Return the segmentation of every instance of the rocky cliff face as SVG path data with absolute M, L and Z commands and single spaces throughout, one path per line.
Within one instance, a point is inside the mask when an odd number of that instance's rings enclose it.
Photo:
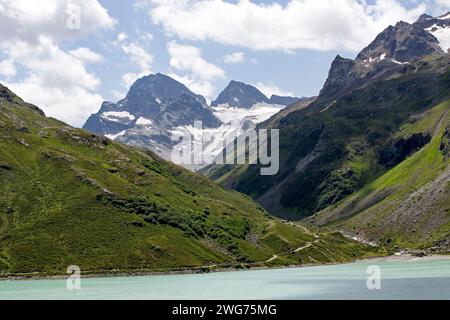
M 264 177 L 259 175 L 260 166 L 231 166 L 212 169 L 208 174 L 225 186 L 250 195 L 272 213 L 290 219 L 302 219 L 310 215 L 327 210 L 333 211 L 333 222 L 352 218 L 353 224 L 348 224 L 347 234 L 357 230 L 367 239 L 384 242 L 383 238 L 399 245 L 431 246 L 437 240 L 445 240 L 440 233 L 448 223 L 447 206 L 440 204 L 448 200 L 448 194 L 439 199 L 433 195 L 423 200 L 428 203 L 421 216 L 403 221 L 402 204 L 388 220 L 385 215 L 392 213 L 392 200 L 401 200 L 422 187 L 425 182 L 441 187 L 441 182 L 434 183 L 437 175 L 442 173 L 449 161 L 442 163 L 440 154 L 446 154 L 447 143 L 439 141 L 442 124 L 448 121 L 450 55 L 444 53 L 440 46 L 441 42 L 426 30 L 416 25 L 400 22 L 387 28 L 353 60 L 339 56 L 333 61 L 328 78 L 318 98 L 305 108 L 298 108 L 289 113 L 284 111 L 275 118 L 276 128 L 280 129 L 280 171 L 276 176 Z M 345 200 L 351 210 L 333 210 Z M 274 120 L 269 120 L 261 125 L 274 126 Z M 321 225 L 331 223 L 326 214 L 328 220 L 322 219 Z M 368 221 L 365 212 L 372 212 Z M 411 231 L 411 225 L 415 225 L 415 233 Z M 372 192 L 371 197 L 366 194 L 367 190 Z M 378 206 L 383 202 L 387 207 Z
M 269 103 L 269 99 L 256 88 L 250 85 L 241 82 L 235 81 L 231 81 L 227 87 L 221 92 L 216 100 L 212 102 L 211 106 L 215 107 L 221 105 L 227 105 L 230 107 L 244 108 L 248 109 L 259 103 Z
M 195 94 L 182 84 L 164 74 L 148 75 L 138 80 L 132 85 L 126 98 L 116 103 L 104 102 L 99 112 L 89 118 L 84 127 L 85 129 L 131 145 L 149 149 L 157 153 L 164 158 L 170 159 L 171 149 L 175 143 L 171 139 L 171 131 L 181 126 L 191 126 L 196 121 L 201 121 L 204 128 L 215 128 L 220 127 L 222 123 L 214 114 L 212 110 L 207 104 L 205 98 Z
M 350 59 L 346 59 L 338 55 L 332 63 L 329 73 L 328 77 L 320 94 L 322 96 L 331 97 L 337 93 L 344 88 L 349 87 L 350 81 L 348 75 L 356 63 Z
M 337 56 L 331 66 L 328 78 L 320 94 L 319 101 L 332 100 L 344 93 L 350 88 L 356 85 L 363 86 L 368 82 L 378 77 L 384 76 L 388 73 L 397 71 L 406 66 L 412 62 L 434 54 L 441 54 L 444 52 L 438 39 L 427 30 L 422 27 L 427 25 L 431 22 L 410 24 L 405 22 L 399 22 L 394 26 L 390 26 L 378 35 L 375 40 L 371 43 L 359 53 L 355 60 L 347 59 Z M 424 15 L 421 20 L 428 19 Z
M 158 127 L 167 129 L 179 126 L 192 124 L 194 120 L 202 121 L 205 127 L 216 127 L 220 125 L 220 121 L 214 117 L 212 111 L 207 105 L 205 98 L 195 94 L 182 84 L 167 76 L 161 74 L 157 74 L 141 78 L 134 83 L 126 97 L 117 103 L 105 102 L 98 113 L 89 118 L 84 128 L 93 132 L 112 136 L 117 134 L 124 130 L 130 129 L 137 126 Z
M 204 146 L 205 161 L 212 161 L 222 150 L 224 141 L 227 137 L 240 135 L 253 128 L 259 123 L 266 120 L 290 104 L 300 99 L 291 97 L 272 96 L 270 100 L 255 87 L 236 81 L 232 81 L 213 103 L 213 107 L 209 107 L 204 97 L 195 94 L 182 84 L 175 80 L 162 74 L 148 75 L 138 80 L 132 85 L 126 98 L 116 103 L 104 102 L 99 112 L 89 118 L 85 125 L 84 129 L 107 136 L 109 138 L 131 145 L 151 150 L 167 160 L 171 160 L 172 150 L 179 141 L 171 141 L 174 135 L 190 136 L 211 135 L 215 137 L 215 141 Z M 201 131 L 194 127 L 195 121 L 201 121 L 202 125 Z M 190 169 L 197 169 L 203 165 L 187 166 Z
M 235 108 L 240 108 L 249 109 L 258 104 L 267 104 L 287 106 L 291 105 L 301 100 L 300 98 L 275 95 L 272 95 L 270 99 L 266 97 L 263 93 L 254 86 L 233 80 L 229 84 L 219 95 L 217 99 L 210 104 L 214 107 L 225 106 Z
M 360 52 L 355 61 L 357 63 L 370 63 L 374 61 L 380 61 L 387 59 L 399 63 L 405 63 L 414 61 L 437 52 L 441 53 L 442 50 L 436 37 L 417 25 L 404 22 L 399 22 L 394 26 L 390 26 L 377 36 L 375 40 L 370 45 Z

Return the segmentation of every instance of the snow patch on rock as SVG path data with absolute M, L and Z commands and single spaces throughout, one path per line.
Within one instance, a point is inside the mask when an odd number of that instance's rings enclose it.
M 237 108 L 231 107 L 227 104 L 217 106 L 212 108 L 214 114 L 222 123 L 227 124 L 231 123 L 233 121 L 238 120 L 240 121 L 249 120 L 257 124 L 258 124 L 267 120 L 280 111 L 286 106 L 261 103 L 254 105 L 251 109 Z
M 140 117 L 136 122 L 135 124 L 141 126 L 149 126 L 153 124 L 153 121 L 150 119 L 148 119 L 144 117 Z
M 111 140 L 114 140 L 118 138 L 119 137 L 123 136 L 126 132 L 126 130 L 122 131 L 116 134 L 108 134 L 104 136 Z
M 121 122 L 119 123 L 126 122 L 130 122 L 134 120 L 135 120 L 135 116 L 126 111 L 115 112 L 111 111 L 109 112 L 105 112 L 101 114 L 101 118 L 109 121 L 116 122 Z
M 450 48 L 450 26 L 444 27 L 439 26 L 436 24 L 426 29 L 425 30 L 429 32 L 435 36 L 437 38 L 442 49 L 447 53 Z

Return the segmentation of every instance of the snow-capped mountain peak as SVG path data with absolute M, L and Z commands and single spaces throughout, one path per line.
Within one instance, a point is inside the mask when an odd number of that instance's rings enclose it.
M 255 87 L 244 83 L 233 80 L 229 84 L 219 95 L 217 99 L 210 104 L 214 107 L 226 105 L 230 107 L 240 108 L 244 108 L 248 109 L 259 103 L 269 103 L 269 99 L 261 92 Z
M 382 32 L 365 48 L 359 53 L 355 60 L 342 58 L 341 56 L 337 56 L 333 62 L 330 69 L 328 78 L 321 92 L 321 99 L 327 99 L 331 101 L 338 95 L 344 93 L 346 89 L 358 83 L 363 83 L 389 72 L 396 70 L 415 61 L 434 54 L 443 54 L 449 50 L 450 46 L 450 19 L 447 19 L 449 14 L 437 18 L 424 14 L 413 24 L 401 21 L 394 26 L 390 26 Z
M 171 138 L 178 134 L 195 135 L 203 134 L 215 136 L 215 141 L 206 146 L 205 155 L 212 161 L 222 149 L 222 143 L 231 137 L 236 137 L 256 127 L 256 125 L 268 119 L 280 111 L 286 106 L 298 101 L 298 98 L 275 96 L 269 99 L 256 88 L 238 81 L 231 81 L 227 88 L 223 91 L 212 107 L 208 106 L 204 97 L 195 94 L 182 84 L 175 80 L 163 74 L 155 74 L 138 79 L 131 87 L 125 99 L 116 103 L 108 102 L 103 103 L 99 112 L 89 118 L 84 127 L 86 129 L 124 143 L 152 150 L 164 158 L 170 160 L 172 150 L 178 143 Z M 202 124 L 202 128 L 198 129 L 195 125 L 199 120 Z M 197 166 L 189 169 L 197 169 Z

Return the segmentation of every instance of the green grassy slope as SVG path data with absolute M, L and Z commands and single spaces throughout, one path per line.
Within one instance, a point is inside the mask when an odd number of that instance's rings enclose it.
M 373 254 L 383 254 L 383 250 L 370 248 L 352 241 L 342 241 L 340 234 L 315 234 L 298 225 L 286 223 L 268 216 L 265 210 L 244 195 L 223 189 L 207 179 L 157 158 L 153 154 L 112 142 L 105 138 L 93 135 L 44 116 L 39 109 L 25 103 L 4 87 L 0 87 L 0 275 L 35 274 L 42 275 L 64 273 L 69 265 L 79 265 L 83 272 L 167 271 L 176 269 L 253 264 L 265 265 L 344 261 Z M 318 236 L 321 243 L 314 244 L 328 247 L 329 254 L 309 253 L 305 250 L 294 254 L 289 251 L 316 241 Z M 279 254 L 280 258 L 270 259 Z
M 212 170 L 209 176 L 223 185 L 247 194 L 259 202 L 274 215 L 292 219 L 300 219 L 305 218 L 341 201 L 392 168 L 429 141 L 430 137 L 426 135 L 404 135 L 404 140 L 400 140 L 398 134 L 402 127 L 410 123 L 440 102 L 449 97 L 450 59 L 449 55 L 440 55 L 427 58 L 408 65 L 404 69 L 351 89 L 330 104 L 322 105 L 320 97 L 307 108 L 292 112 L 287 116 L 274 122 L 269 122 L 271 128 L 278 128 L 280 132 L 280 172 L 274 176 L 259 176 L 259 166 L 236 166 L 220 167 Z
M 321 225 L 329 225 L 370 240 L 380 240 L 387 245 L 411 248 L 425 248 L 434 247 L 438 250 L 443 249 L 449 249 L 450 235 L 450 162 L 449 144 L 450 112 L 450 99 L 421 115 L 413 122 L 403 126 L 396 136 L 426 133 L 433 135 L 432 141 L 416 153 L 356 193 L 335 206 L 330 207 L 311 218 L 311 222 Z
M 280 128 L 280 171 L 277 175 L 268 177 L 258 175 L 259 166 L 222 166 L 210 170 L 209 176 L 222 185 L 250 195 L 274 215 L 295 220 L 305 219 L 319 226 L 330 226 L 366 240 L 377 241 L 392 247 L 421 248 L 433 247 L 437 252 L 450 249 L 450 198 L 449 189 L 448 130 L 450 126 L 448 119 L 450 91 L 450 54 L 427 57 L 384 75 L 351 88 L 343 92 L 331 102 L 320 97 L 305 109 L 295 111 L 283 118 L 274 118 L 269 122 L 269 128 Z

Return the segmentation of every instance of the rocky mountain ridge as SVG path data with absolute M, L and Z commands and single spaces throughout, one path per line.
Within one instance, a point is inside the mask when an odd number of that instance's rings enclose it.
M 255 128 L 257 124 L 268 119 L 288 105 L 302 99 L 291 97 L 273 96 L 269 99 L 255 87 L 241 82 L 231 81 L 227 87 L 209 107 L 205 98 L 192 92 L 188 88 L 177 81 L 163 74 L 157 74 L 144 77 L 136 81 L 130 89 L 125 99 L 116 103 L 104 102 L 99 112 L 89 118 L 83 128 L 92 132 L 104 135 L 109 138 L 131 145 L 151 150 L 167 160 L 172 160 L 172 150 L 179 143 L 175 136 L 186 136 L 212 135 L 216 136 L 216 141 L 205 145 L 205 162 L 212 161 L 222 151 L 224 140 L 231 136 L 237 136 Z M 184 165 L 190 169 L 195 170 L 210 163 L 205 163 L 201 165 Z M 199 120 L 202 124 L 201 131 L 193 125 Z
M 337 56 L 331 66 L 328 78 L 319 96 L 306 107 L 299 106 L 291 112 L 280 113 L 259 126 L 263 128 L 275 128 L 280 130 L 280 171 L 276 176 L 264 177 L 258 175 L 259 165 L 239 166 L 220 166 L 208 170 L 208 175 L 224 186 L 250 195 L 273 214 L 285 218 L 297 220 L 306 218 L 317 213 L 314 223 L 342 228 L 349 234 L 366 236 L 366 240 L 378 241 L 405 247 L 430 247 L 437 243 L 448 243 L 448 208 L 443 204 L 448 196 L 427 198 L 423 204 L 424 210 L 413 219 L 399 217 L 402 211 L 396 207 L 399 198 L 409 205 L 419 200 L 405 200 L 409 196 L 425 185 L 416 182 L 435 184 L 438 191 L 441 185 L 435 174 L 444 174 L 449 160 L 443 160 L 439 145 L 447 118 L 450 93 L 450 57 L 441 47 L 442 43 L 428 31 L 415 24 L 401 22 L 387 28 L 353 60 Z M 419 172 L 425 172 L 426 162 L 432 167 L 435 173 L 418 180 Z M 408 226 L 415 225 L 414 231 L 399 232 L 403 227 L 399 221 L 408 221 Z M 421 155 L 416 161 L 423 161 L 422 165 L 412 166 L 410 159 L 416 159 L 416 154 Z M 406 183 L 408 172 L 417 172 L 414 179 Z M 440 218 L 432 218 L 437 209 Z M 332 218 L 321 212 L 333 212 Z M 396 171 L 403 166 L 405 173 Z M 381 178 L 384 184 L 374 183 Z M 383 190 L 383 184 L 392 189 Z M 345 202 L 345 210 L 339 206 Z M 429 163 L 434 158 L 433 166 Z

